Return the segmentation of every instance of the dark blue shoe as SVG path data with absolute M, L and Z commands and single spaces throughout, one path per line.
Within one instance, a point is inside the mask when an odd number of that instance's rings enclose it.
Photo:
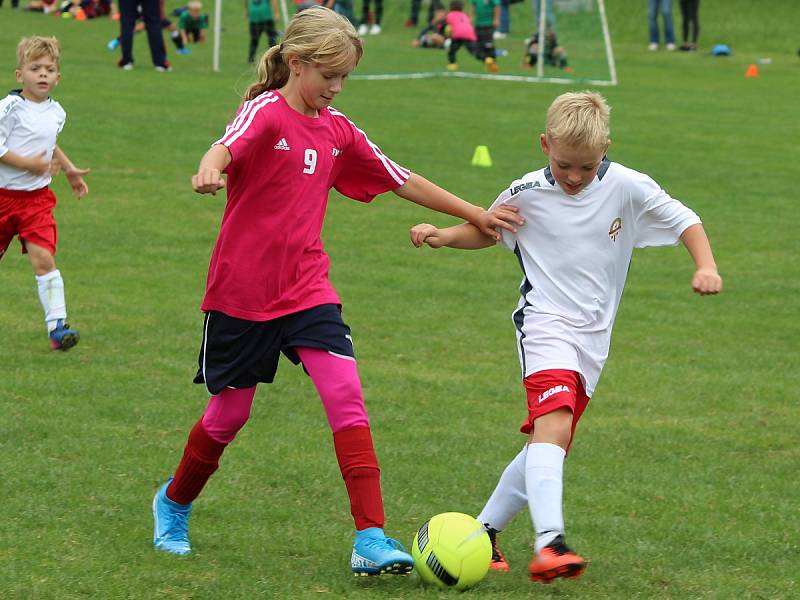
M 153 542 L 156 549 L 179 555 L 187 555 L 192 551 L 188 537 L 188 521 L 192 508 L 192 504 L 182 505 L 170 500 L 166 495 L 166 490 L 172 478 L 169 478 L 166 483 L 162 485 L 155 495 L 152 506 L 154 521 L 154 535 Z
M 70 328 L 63 320 L 58 319 L 56 328 L 49 333 L 52 349 L 57 350 L 65 351 L 73 347 L 78 343 L 80 336 L 78 332 Z
M 396 540 L 387 537 L 381 528 L 375 527 L 357 531 L 351 558 L 351 567 L 354 574 L 358 576 L 365 576 L 387 574 L 407 575 L 414 567 L 414 560 L 401 543 Z

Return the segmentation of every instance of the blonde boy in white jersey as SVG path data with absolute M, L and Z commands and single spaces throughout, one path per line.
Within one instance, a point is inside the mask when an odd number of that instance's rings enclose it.
M 66 310 L 63 280 L 54 260 L 57 242 L 57 228 L 53 213 L 57 199 L 49 187 L 53 174 L 62 168 L 77 198 L 88 194 L 88 187 L 83 178 L 90 170 L 77 168 L 56 144 L 56 138 L 64 127 L 66 114 L 61 105 L 48 95 L 60 80 L 60 49 L 58 41 L 51 37 L 32 36 L 21 40 L 17 48 L 16 78 L 21 87 L 0 100 L 0 259 L 15 236 L 19 237 L 24 253 L 28 254 L 35 274 L 51 345 L 54 350 L 67 350 L 79 342 L 79 333 L 65 324 Z
M 501 243 L 516 254 L 524 273 L 519 304 L 513 315 L 529 413 L 520 430 L 529 436 L 527 445 L 508 465 L 479 517 L 493 540 L 493 569 L 509 570 L 496 544 L 496 536 L 518 511 L 528 505 L 536 532 L 535 555 L 528 568 L 531 580 L 546 582 L 558 577 L 578 577 L 588 562 L 565 546 L 562 508 L 563 464 L 577 423 L 591 397 L 608 354 L 613 323 L 619 305 L 633 248 L 683 243 L 697 266 L 690 285 L 700 295 L 717 294 L 723 287 L 706 234 L 696 214 L 662 190 L 650 177 L 608 160 L 610 110 L 603 96 L 590 92 L 562 94 L 548 109 L 546 132 L 540 135 L 540 144 L 550 166 L 527 174 L 501 193 L 491 208 L 495 211 L 518 210 L 518 231 L 502 231 Z M 497 242 L 468 223 L 443 229 L 427 224 L 416 225 L 410 232 L 413 245 L 467 249 L 491 247 Z

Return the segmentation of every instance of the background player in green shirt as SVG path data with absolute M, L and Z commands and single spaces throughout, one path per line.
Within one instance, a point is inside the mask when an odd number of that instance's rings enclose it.
M 254 63 L 255 55 L 261 35 L 264 34 L 268 37 L 268 47 L 272 47 L 276 44 L 277 32 L 275 26 L 275 17 L 278 13 L 274 0 L 245 0 L 245 13 L 249 22 L 250 40 L 248 58 L 249 63 Z
M 202 14 L 202 3 L 198 0 L 191 0 L 187 5 L 187 9 L 180 14 L 178 27 L 184 45 L 188 44 L 190 41 L 202 43 L 206 41 L 206 31 L 208 28 L 209 19 L 207 14 Z
M 499 71 L 495 61 L 496 57 L 494 42 L 494 33 L 499 24 L 501 8 L 501 0 L 472 0 L 474 11 L 474 23 L 476 34 L 478 38 L 478 57 L 484 60 L 490 73 Z

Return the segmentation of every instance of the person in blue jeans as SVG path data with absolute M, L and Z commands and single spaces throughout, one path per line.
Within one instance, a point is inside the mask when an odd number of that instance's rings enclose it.
M 670 51 L 675 50 L 675 42 L 672 15 L 672 0 L 648 0 L 648 13 L 650 42 L 648 48 L 649 50 L 654 51 L 658 49 L 659 45 L 659 39 L 658 14 L 662 15 L 664 30 L 664 39 L 666 49 Z

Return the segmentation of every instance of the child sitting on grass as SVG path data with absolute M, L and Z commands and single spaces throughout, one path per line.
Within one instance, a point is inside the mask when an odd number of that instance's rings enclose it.
M 191 42 L 198 43 L 204 43 L 206 40 L 206 30 L 208 29 L 209 19 L 208 15 L 202 13 L 202 2 L 199 0 L 191 0 L 187 5 L 186 10 L 182 12 L 179 18 L 178 28 L 184 47 Z

